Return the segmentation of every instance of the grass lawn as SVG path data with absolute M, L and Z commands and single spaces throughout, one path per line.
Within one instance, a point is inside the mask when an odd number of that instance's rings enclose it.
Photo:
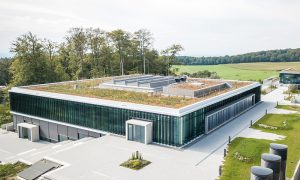
M 261 154 L 269 151 L 269 143 L 274 142 L 288 145 L 287 173 L 287 177 L 292 177 L 296 166 L 300 158 L 300 115 L 298 114 L 268 114 L 262 118 L 254 124 L 253 128 L 262 130 L 263 131 L 277 134 L 286 136 L 286 138 L 282 140 L 274 141 L 262 140 L 258 139 L 246 138 L 237 138 L 233 140 L 229 147 L 229 151 L 228 155 L 225 159 L 223 173 L 220 179 L 223 180 L 229 180 L 250 179 L 250 170 L 251 166 L 256 165 L 260 165 L 260 160 Z M 258 126 L 258 124 L 264 124 L 270 126 L 277 127 L 281 127 L 275 130 L 263 128 Z M 242 157 L 248 158 L 250 161 L 243 161 L 238 159 L 234 154 L 238 152 Z M 283 126 L 284 122 L 286 122 L 287 126 Z
M 256 165 L 260 165 L 260 154 L 261 154 L 268 151 L 268 147 L 270 142 L 272 141 L 254 139 L 250 138 L 246 138 L 238 137 L 232 141 L 229 147 L 227 157 L 226 155 L 225 161 L 222 172 L 222 176 L 219 178 L 222 180 L 233 180 L 250 179 L 250 167 Z M 238 151 L 241 155 L 250 159 L 249 161 L 245 162 L 234 158 L 234 154 Z
M 9 164 L 1 165 L 0 163 L 0 179 L 7 180 L 11 180 L 15 179 L 16 174 L 22 171 L 28 167 L 29 167 L 29 166 L 23 163 L 19 162 L 13 164 Z
M 278 63 L 249 63 L 231 64 L 209 65 L 175 65 L 171 68 L 179 68 L 179 70 L 178 74 L 182 73 L 183 72 L 187 72 L 191 73 L 199 71 L 206 70 L 217 72 L 217 73 L 220 77 L 224 79 L 241 80 L 254 80 L 256 81 L 265 79 L 272 76 L 278 76 L 280 70 L 286 69 L 289 68 L 293 68 L 300 69 L 300 62 L 288 62 L 280 63 L 282 62 Z
M 282 105 L 278 105 L 276 108 L 289 110 L 294 111 L 300 111 L 300 106 L 296 106 Z

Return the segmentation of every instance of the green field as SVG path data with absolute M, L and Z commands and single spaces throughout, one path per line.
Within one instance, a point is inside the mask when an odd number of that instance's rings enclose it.
M 245 138 L 239 138 L 234 139 L 228 148 L 229 152 L 225 159 L 224 163 L 222 176 L 219 178 L 222 180 L 229 180 L 250 179 L 250 168 L 255 165 L 258 166 L 260 165 L 260 158 L 262 153 L 267 153 L 269 150 L 269 144 L 273 141 L 259 139 Z M 300 157 L 299 149 L 300 145 L 299 137 L 300 137 L 300 114 L 268 114 L 262 118 L 254 124 L 253 128 L 268 132 L 286 136 L 286 138 L 282 140 L 274 141 L 277 143 L 289 145 L 288 146 L 287 172 L 286 173 L 287 177 L 292 177 L 293 174 L 298 161 L 299 161 Z M 263 124 L 279 128 L 274 130 L 263 128 L 258 126 L 258 124 Z M 247 160 L 236 158 L 238 157 L 234 155 L 238 152 L 241 156 Z M 280 108 L 289 109 L 292 107 L 284 106 L 279 106 Z M 291 109 L 297 110 L 293 108 Z
M 299 69 L 300 71 L 300 62 L 282 62 L 278 63 L 249 63 L 231 64 L 209 65 L 175 65 L 172 67 L 173 69 L 178 68 L 179 71 L 175 73 L 179 74 L 183 72 L 187 72 L 191 73 L 199 71 L 207 70 L 216 72 L 222 79 L 241 80 L 253 80 L 257 81 L 265 79 L 272 76 L 278 76 L 280 70 L 291 68 Z

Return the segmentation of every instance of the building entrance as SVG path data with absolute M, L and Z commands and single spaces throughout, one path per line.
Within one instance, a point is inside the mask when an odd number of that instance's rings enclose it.
M 134 119 L 126 121 L 126 136 L 127 140 L 134 141 L 146 144 L 152 142 L 152 122 L 145 121 L 139 120 L 132 120 Z

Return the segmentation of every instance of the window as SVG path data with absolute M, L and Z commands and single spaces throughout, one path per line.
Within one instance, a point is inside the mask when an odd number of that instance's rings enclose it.
M 145 127 L 143 126 L 128 124 L 128 140 L 144 143 L 145 143 Z
M 205 132 L 208 133 L 212 131 L 218 127 L 232 119 L 243 112 L 251 107 L 256 103 L 254 101 L 255 95 L 253 94 L 249 96 L 231 104 L 232 105 L 227 105 L 227 106 L 213 112 L 206 116 L 206 127 Z

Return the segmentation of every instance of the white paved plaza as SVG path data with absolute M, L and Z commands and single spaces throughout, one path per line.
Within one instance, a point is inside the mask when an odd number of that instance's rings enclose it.
M 270 93 L 262 98 L 263 102 L 257 105 L 250 110 L 214 132 L 202 138 L 193 144 L 183 149 L 179 150 L 153 145 L 145 145 L 140 143 L 127 141 L 124 138 L 110 135 L 101 138 L 95 139 L 90 138 L 72 142 L 68 141 L 54 144 L 44 142 L 34 143 L 21 139 L 17 138 L 15 133 L 0 134 L 0 161 L 7 162 L 14 162 L 20 159 L 26 162 L 32 163 L 44 157 L 63 163 L 64 167 L 53 172 L 48 173 L 47 177 L 55 179 L 93 179 L 140 180 L 165 179 L 163 180 L 202 179 L 209 180 L 218 178 L 218 167 L 222 164 L 224 147 L 226 148 L 229 135 L 233 138 L 238 136 L 271 139 L 285 138 L 274 134 L 266 133 L 251 129 L 249 127 L 251 120 L 254 122 L 264 115 L 266 111 L 276 113 L 275 107 L 277 102 L 283 101 L 283 88 L 279 88 Z M 152 162 L 149 166 L 137 171 L 118 166 L 130 157 L 131 153 L 137 150 L 142 153 L 144 158 Z

